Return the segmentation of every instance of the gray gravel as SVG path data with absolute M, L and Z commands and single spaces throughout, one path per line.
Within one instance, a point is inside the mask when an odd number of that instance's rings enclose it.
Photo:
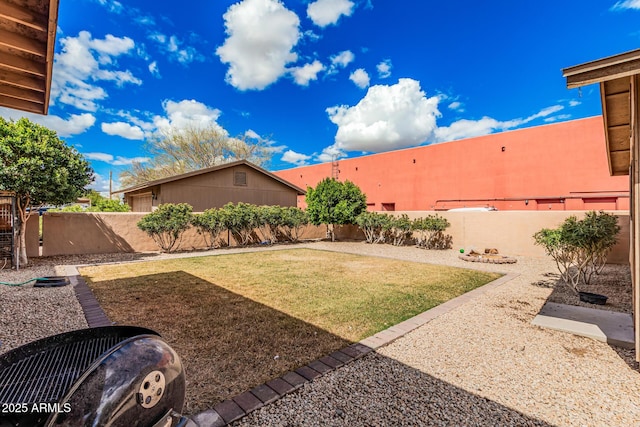
M 552 292 L 551 287 L 534 285 L 548 281 L 555 268 L 550 259 L 517 257 L 518 263 L 509 265 L 468 264 L 458 259 L 456 251 L 426 251 L 410 247 L 398 248 L 387 245 L 369 245 L 359 242 L 321 242 L 296 246 L 365 254 L 484 270 L 521 274 L 517 278 L 430 322 L 387 346 L 317 380 L 236 422 L 236 426 L 399 426 L 407 425 L 462 426 L 515 426 L 538 425 L 569 426 L 640 426 L 640 378 L 632 351 L 624 351 L 590 339 L 531 326 L 531 321 Z M 0 287 L 0 353 L 41 337 L 86 326 L 72 288 L 36 289 L 29 285 L 21 288 Z M 52 264 L 98 263 L 104 261 L 159 259 L 183 255 L 111 256 L 39 260 L 36 265 L 20 272 L 0 270 L 0 281 L 19 281 L 32 277 L 57 274 Z M 238 250 L 221 250 L 210 254 L 223 254 Z M 257 250 L 289 249 L 284 247 Z
M 4 353 L 16 347 L 44 337 L 68 331 L 87 327 L 82 310 L 77 300 L 72 285 L 56 288 L 33 288 L 34 281 L 19 287 L 10 287 L 0 284 L 0 353 Z M 19 283 L 33 278 L 58 275 L 56 268 L 48 262 L 39 262 L 34 265 L 17 271 L 13 270 L 0 270 L 0 282 Z
M 310 426 L 333 425 L 366 426 L 429 425 L 466 426 L 550 425 L 559 426 L 640 426 L 640 377 L 632 352 L 625 352 L 597 341 L 532 326 L 531 322 L 553 289 L 532 284 L 546 280 L 555 267 L 549 259 L 517 257 L 519 262 L 509 265 L 470 264 L 457 259 L 456 251 L 430 251 L 358 243 L 318 244 L 314 248 L 385 256 L 421 262 L 431 262 L 467 268 L 519 273 L 517 278 L 432 321 L 372 354 L 306 385 L 292 394 L 245 417 L 233 426 Z

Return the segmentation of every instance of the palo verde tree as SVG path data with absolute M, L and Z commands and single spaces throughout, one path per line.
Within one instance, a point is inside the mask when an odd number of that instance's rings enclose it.
M 149 139 L 145 146 L 145 150 L 150 160 L 146 162 L 133 162 L 130 168 L 119 175 L 122 186 L 130 186 L 150 181 L 239 160 L 247 160 L 257 165 L 262 166 L 270 160 L 272 153 L 264 139 L 250 138 L 246 136 L 232 137 L 223 129 L 216 125 L 212 125 L 204 127 L 192 125 L 185 127 L 175 127 L 161 131 Z
M 8 121 L 0 117 L 0 189 L 15 192 L 20 222 L 18 247 L 20 264 L 28 264 L 25 236 L 27 222 L 34 208 L 47 204 L 60 205 L 74 201 L 84 193 L 84 187 L 93 182 L 93 171 L 82 155 L 59 138 L 54 131 L 23 118 L 17 121 Z
M 328 233 L 334 242 L 335 236 L 334 229 L 335 225 L 354 224 L 358 215 L 366 210 L 366 196 L 357 185 L 349 181 L 341 182 L 331 178 L 327 178 L 318 183 L 315 188 L 308 187 L 306 196 L 307 212 L 310 222 L 315 225 L 326 224 Z

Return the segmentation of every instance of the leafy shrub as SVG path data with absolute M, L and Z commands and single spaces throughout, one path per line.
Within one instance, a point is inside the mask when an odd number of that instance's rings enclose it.
M 452 245 L 452 238 L 450 235 L 446 235 L 444 232 L 450 225 L 447 219 L 436 214 L 437 215 L 430 215 L 425 218 L 419 218 L 413 221 L 412 225 L 412 229 L 417 232 L 416 243 L 418 247 L 429 249 L 449 249 Z
M 192 222 L 193 217 L 191 205 L 184 203 L 179 204 L 162 204 L 154 211 L 144 216 L 137 224 L 138 228 L 147 233 L 164 252 L 171 252 L 181 240 L 183 234 L 189 227 Z
M 586 213 L 583 219 L 579 220 L 574 216 L 568 217 L 558 229 L 543 229 L 534 234 L 534 242 L 545 249 L 546 254 L 553 258 L 561 274 L 561 278 L 577 292 L 579 283 L 589 284 L 593 274 L 599 274 L 606 263 L 606 258 L 611 248 L 615 245 L 620 228 L 617 223 L 617 216 L 600 211 L 599 212 L 591 211 Z
M 309 224 L 309 218 L 306 212 L 296 207 L 286 207 L 281 210 L 282 220 L 280 226 L 281 226 L 280 230 L 287 239 L 292 242 L 297 242 L 305 226 Z
M 391 221 L 387 214 L 382 214 L 375 212 L 370 212 L 366 211 L 361 213 L 355 218 L 355 222 L 362 230 L 365 236 L 366 242 L 372 244 L 379 243 L 383 243 L 385 240 L 387 232 L 390 229 Z
M 228 203 L 221 208 L 223 221 L 226 229 L 228 229 L 238 244 L 243 246 L 247 245 L 255 240 L 255 234 L 254 230 L 258 227 L 260 222 L 258 214 L 257 206 L 240 202 L 236 204 Z
M 216 247 L 216 239 L 220 233 L 224 230 L 226 224 L 221 210 L 214 208 L 210 208 L 199 214 L 193 215 L 192 224 L 196 227 L 199 234 L 203 235 L 205 242 L 210 249 Z
M 406 214 L 403 214 L 399 217 L 395 217 L 391 216 L 389 219 L 389 226 L 387 232 L 390 238 L 391 243 L 396 246 L 402 246 L 408 238 L 409 239 L 412 235 L 412 222 Z
M 258 225 L 263 238 L 263 242 L 270 244 L 276 243 L 278 240 L 278 236 L 280 232 L 280 228 L 283 223 L 283 208 L 280 206 L 258 206 L 256 209 Z

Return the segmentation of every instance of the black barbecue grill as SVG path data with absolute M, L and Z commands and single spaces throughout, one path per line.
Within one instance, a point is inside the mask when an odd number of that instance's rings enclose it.
M 19 426 L 37 427 L 42 426 L 154 426 L 173 427 L 186 425 L 187 420 L 179 415 L 185 400 L 185 374 L 178 355 L 153 331 L 138 327 L 113 326 L 74 331 L 42 339 L 20 347 L 0 356 L 0 427 Z

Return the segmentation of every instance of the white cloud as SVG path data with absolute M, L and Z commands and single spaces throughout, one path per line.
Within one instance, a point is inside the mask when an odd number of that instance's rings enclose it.
M 131 125 L 127 123 L 121 122 L 115 122 L 113 123 L 102 123 L 101 130 L 105 133 L 109 135 L 113 135 L 122 137 L 131 140 L 143 140 L 145 136 L 143 131 L 140 127 Z
M 448 97 L 440 95 L 427 97 L 416 80 L 404 78 L 393 85 L 376 85 L 369 88 L 366 95 L 354 106 L 335 106 L 326 109 L 329 119 L 338 126 L 333 145 L 324 148 L 320 154 L 314 155 L 315 160 L 325 162 L 345 156 L 347 152 L 355 151 L 366 152 L 380 152 L 417 146 L 424 143 L 441 142 L 473 137 L 516 128 L 538 119 L 543 119 L 548 122 L 570 118 L 569 115 L 553 115 L 565 108 L 561 105 L 549 106 L 527 117 L 502 121 L 486 116 L 477 120 L 463 119 L 455 121 L 448 126 L 438 127 L 437 120 L 441 115 L 437 105 Z M 448 106 L 460 108 L 463 104 L 457 105 L 455 100 Z
M 461 102 L 457 101 L 453 101 L 446 107 L 451 110 L 460 112 L 464 112 L 464 108 Z
M 175 35 L 168 36 L 159 32 L 155 32 L 148 35 L 147 38 L 157 43 L 164 52 L 166 53 L 169 60 L 176 61 L 184 65 L 187 65 L 195 61 L 203 62 L 206 58 L 194 47 L 185 45 L 185 42 L 181 40 Z
M 159 78 L 161 77 L 158 66 L 157 61 L 152 61 L 148 66 L 149 72 L 156 77 Z
M 248 138 L 260 140 L 261 139 L 260 135 L 251 129 L 249 129 L 245 132 L 244 136 Z
M 319 72 L 323 71 L 326 68 L 320 61 L 316 60 L 312 63 L 306 64 L 302 67 L 298 67 L 290 68 L 290 71 L 294 78 L 296 84 L 303 86 L 308 86 L 311 80 L 316 80 Z
M 392 66 L 391 61 L 390 59 L 387 59 L 377 64 L 376 68 L 377 68 L 379 78 L 383 79 L 391 76 L 391 70 Z
M 562 114 L 560 115 L 552 116 L 544 119 L 545 122 L 549 123 L 561 120 L 567 120 L 571 118 L 572 117 L 571 114 Z
M 221 111 L 194 100 L 184 100 L 177 102 L 169 100 L 165 100 L 162 105 L 167 116 L 154 116 L 153 121 L 155 128 L 161 131 L 167 131 L 173 128 L 183 128 L 193 126 L 212 126 L 217 127 L 226 134 L 227 133 L 223 128 L 218 125 L 216 121 L 220 115 Z
M 98 192 L 105 197 L 109 197 L 109 179 L 102 176 L 94 172 L 94 179 L 93 183 L 86 188 L 92 189 Z M 113 189 L 119 188 L 119 183 L 117 186 L 115 180 L 113 184 Z
M 109 11 L 114 13 L 119 14 L 124 10 L 123 4 L 115 0 L 96 0 Z
M 364 69 L 360 68 L 351 73 L 349 77 L 350 80 L 359 87 L 363 89 L 369 86 L 370 82 L 370 78 L 368 74 Z
M 332 161 L 335 159 L 346 157 L 346 154 L 342 150 L 338 148 L 334 145 L 322 149 L 324 150 L 321 153 L 315 156 L 315 160 L 322 162 L 327 162 Z
M 136 157 L 130 158 L 119 156 L 114 156 L 110 154 L 106 153 L 96 152 L 91 152 L 87 153 L 83 153 L 83 156 L 88 159 L 102 162 L 110 164 L 116 166 L 130 166 L 133 162 L 144 163 L 150 160 L 148 157 Z
M 307 10 L 307 15 L 317 26 L 324 27 L 328 25 L 336 24 L 341 16 L 351 16 L 355 5 L 351 0 L 318 0 L 308 5 Z
M 546 117 L 565 108 L 560 105 L 556 105 L 542 109 L 539 112 L 525 118 L 518 118 L 506 121 L 499 121 L 490 117 L 484 117 L 478 120 L 461 119 L 448 126 L 440 127 L 435 130 L 435 139 L 439 142 L 449 141 L 485 135 L 498 131 L 513 129 L 528 123 L 536 119 Z
M 427 98 L 418 81 L 411 79 L 405 78 L 399 80 L 397 84 L 389 86 L 385 85 L 378 85 L 370 87 L 365 96 L 358 104 L 352 107 L 344 106 L 337 106 L 326 109 L 330 120 L 339 127 L 335 137 L 335 143 L 332 148 L 339 151 L 352 151 L 377 152 L 414 146 L 423 142 L 433 135 L 436 128 L 436 119 L 440 114 L 437 106 L 439 101 L 437 96 Z
M 3 107 L 0 107 L 0 116 L 9 119 L 16 120 L 25 117 L 32 121 L 55 131 L 61 137 L 68 137 L 80 134 L 84 132 L 95 124 L 96 119 L 91 113 L 75 114 L 70 115 L 67 119 L 54 115 L 42 115 L 29 113 Z
M 344 68 L 355 60 L 355 56 L 350 50 L 346 50 L 339 53 L 330 57 L 333 66 L 338 67 Z
M 570 100 L 569 102 L 569 106 L 572 107 L 574 107 L 582 104 L 582 102 L 580 101 L 574 100 Z
M 287 150 L 281 158 L 282 161 L 293 164 L 299 166 L 303 166 L 308 164 L 308 162 L 311 158 L 311 156 L 295 152 L 291 150 Z
M 233 86 L 241 90 L 255 89 L 260 90 L 265 88 L 276 81 L 287 72 L 286 65 L 297 60 L 297 54 L 292 50 L 298 42 L 301 36 L 299 29 L 300 20 L 296 14 L 285 7 L 280 0 L 245 0 L 230 7 L 223 16 L 227 38 L 222 46 L 218 47 L 216 53 L 222 62 L 229 65 L 225 80 Z
M 640 10 L 640 0 L 622 0 L 624 1 L 619 1 L 611 8 L 614 10 L 618 10 L 633 9 Z
M 121 38 L 108 35 L 103 39 L 93 39 L 90 33 L 82 30 L 77 37 L 67 37 L 60 40 L 62 47 L 61 52 L 55 55 L 51 94 L 52 103 L 57 102 L 70 105 L 82 110 L 91 111 L 96 111 L 98 107 L 97 102 L 107 98 L 108 94 L 104 88 L 91 82 L 112 81 L 119 87 L 128 84 L 140 85 L 142 81 L 134 76 L 129 70 L 117 70 L 106 68 L 117 66 L 116 57 L 130 53 L 136 44 L 128 37 Z

